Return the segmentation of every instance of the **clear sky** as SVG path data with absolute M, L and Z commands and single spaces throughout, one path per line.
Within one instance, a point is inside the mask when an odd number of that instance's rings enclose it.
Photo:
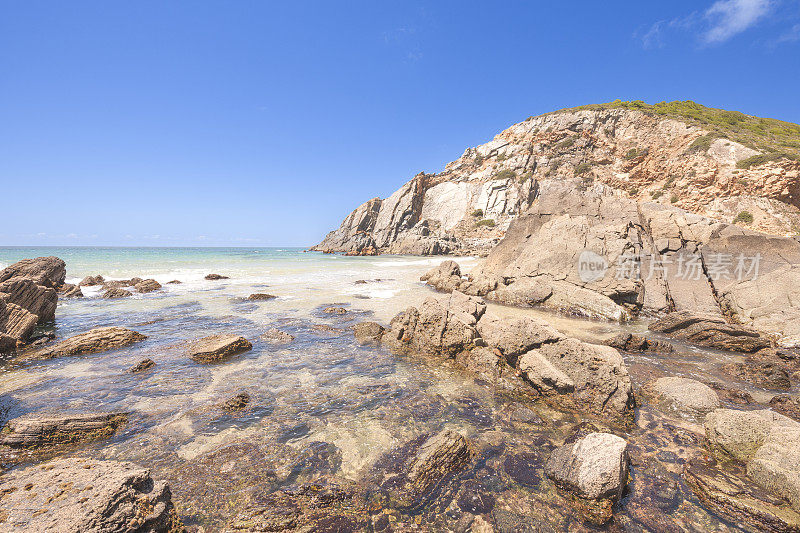
M 507 126 L 531 116 L 565 107 L 622 99 L 650 102 L 690 99 L 711 106 L 800 123 L 800 0 L 719 0 L 624 2 L 464 2 L 366 1 L 362 2 L 172 1 L 0 1 L 0 245 L 181 245 L 308 246 L 318 241 L 357 205 L 374 196 L 387 196 L 418 171 L 436 171 L 470 147 L 487 141 Z

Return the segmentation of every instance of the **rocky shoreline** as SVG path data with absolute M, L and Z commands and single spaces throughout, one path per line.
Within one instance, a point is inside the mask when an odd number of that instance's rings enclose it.
M 422 277 L 442 292 L 398 313 L 388 324 L 359 320 L 357 311 L 335 303 L 314 311 L 334 324 L 313 334 L 352 339 L 353 346 L 375 356 L 389 350 L 398 358 L 469 376 L 477 386 L 501 399 L 502 413 L 492 413 L 474 399 L 408 401 L 406 417 L 451 411 L 482 431 L 475 433 L 449 424 L 387 448 L 353 480 L 337 476 L 344 451 L 330 442 L 315 439 L 297 450 L 288 445 L 310 434 L 305 421 L 263 441 L 294 458 L 282 466 L 273 466 L 274 458 L 262 461 L 252 439 L 235 440 L 179 467 L 168 482 L 129 462 L 102 459 L 103 444 L 138 426 L 137 412 L 117 411 L 26 415 L 6 421 L 0 435 L 0 455 L 7 470 L 0 477 L 0 526 L 22 531 L 108 531 L 209 531 L 197 523 L 181 524 L 180 516 L 204 515 L 192 506 L 208 500 L 208 491 L 222 490 L 239 475 L 262 479 L 263 491 L 243 494 L 223 513 L 212 511 L 213 521 L 230 531 L 407 531 L 427 522 L 432 530 L 511 531 L 527 520 L 534 530 L 557 527 L 588 531 L 594 527 L 671 530 L 683 527 L 660 514 L 680 506 L 688 520 L 717 516 L 749 531 L 792 531 L 800 527 L 800 410 L 793 395 L 774 394 L 766 405 L 722 385 L 682 376 L 663 376 L 641 381 L 634 380 L 626 362 L 655 353 L 674 354 L 695 346 L 740 355 L 745 361 L 731 364 L 731 373 L 767 391 L 793 390 L 800 372 L 800 356 L 760 330 L 736 323 L 722 313 L 662 312 L 646 334 L 619 334 L 603 346 L 566 335 L 542 318 L 527 315 L 511 319 L 498 314 L 485 300 L 519 303 L 496 295 L 520 282 L 486 283 L 491 256 L 470 276 L 462 276 L 457 264 L 449 260 Z M 131 349 L 151 338 L 125 327 L 99 327 L 65 338 L 35 335 L 36 328 L 53 321 L 59 292 L 64 295 L 65 264 L 54 257 L 20 261 L 0 272 L 2 335 L 11 339 L 0 351 L 17 353 L 9 362 L 14 367 Z M 175 348 L 184 364 L 214 367 L 231 365 L 258 346 L 291 347 L 304 338 L 274 327 L 257 338 L 231 333 L 202 337 Z M 263 416 L 275 410 L 256 395 L 243 391 L 207 409 L 218 417 Z M 149 279 L 109 282 L 98 276 L 84 279 L 79 286 L 131 287 L 143 294 L 159 290 Z M 138 355 L 138 363 L 123 372 L 135 380 L 169 371 L 161 363 Z M 91 457 L 62 459 L 56 456 L 92 449 Z M 256 295 L 246 305 L 267 305 L 275 298 Z M 380 387 L 362 391 L 364 395 L 385 394 Z M 390 419 L 399 413 L 378 410 Z M 204 474 L 191 472 L 205 463 Z

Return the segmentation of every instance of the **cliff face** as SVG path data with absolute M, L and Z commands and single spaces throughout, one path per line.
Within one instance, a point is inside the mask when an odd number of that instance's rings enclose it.
M 448 253 L 484 255 L 502 239 L 511 222 L 535 202 L 543 185 L 556 180 L 571 184 L 577 196 L 596 183 L 606 185 L 624 197 L 671 206 L 775 235 L 796 235 L 800 229 L 800 162 L 792 150 L 773 150 L 766 133 L 752 138 L 742 135 L 754 127 L 770 131 L 788 130 L 794 135 L 796 125 L 696 106 L 700 110 L 718 113 L 726 127 L 687 118 L 611 105 L 561 111 L 531 118 L 506 129 L 488 143 L 467 150 L 438 174 L 419 174 L 385 200 L 373 199 L 359 207 L 314 250 L 355 254 L 400 253 L 428 255 Z M 794 147 L 794 137 L 787 146 Z

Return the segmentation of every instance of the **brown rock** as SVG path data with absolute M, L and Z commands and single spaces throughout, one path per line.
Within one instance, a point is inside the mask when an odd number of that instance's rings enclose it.
M 2 495 L 2 529 L 30 533 L 52 533 L 71 532 L 102 533 L 114 531 L 161 533 L 176 532 L 183 530 L 172 503 L 170 490 L 164 481 L 154 481 L 150 476 L 150 472 L 131 463 L 71 458 L 57 460 L 4 474 L 0 488 Z
M 29 279 L 37 284 L 52 288 L 57 288 L 64 284 L 66 274 L 66 270 L 64 261 L 56 257 L 51 256 L 49 257 L 40 257 L 32 259 L 25 259 L 11 265 L 0 272 L 0 282 L 15 278 Z
M 252 349 L 252 344 L 243 337 L 231 334 L 218 334 L 205 337 L 195 342 L 189 349 L 189 354 L 196 362 L 205 363 L 218 361 L 230 356 Z
M 178 280 L 174 280 L 167 282 L 167 284 L 182 284 L 182 282 Z
M 260 338 L 264 340 L 272 343 L 281 344 L 285 344 L 294 341 L 295 337 L 288 333 L 281 330 L 275 328 L 271 328 L 266 331 L 262 334 Z
M 161 289 L 162 287 L 160 283 L 153 279 L 148 279 L 146 280 L 138 281 L 134 286 L 135 290 L 140 293 L 147 293 L 155 291 Z
M 101 274 L 96 276 L 87 276 L 80 281 L 78 285 L 81 286 L 91 286 L 102 285 L 106 282 L 104 278 Z
M 346 309 L 342 307 L 325 307 L 327 308 L 323 309 L 323 313 L 330 314 L 343 315 L 347 313 Z
M 137 373 L 142 372 L 151 368 L 155 366 L 155 362 L 151 359 L 148 358 L 141 361 L 132 367 L 130 368 L 129 372 L 133 373 Z
M 68 416 L 27 416 L 13 419 L 7 422 L 0 435 L 0 444 L 14 448 L 38 448 L 106 438 L 114 433 L 119 426 L 127 422 L 128 414 L 123 412 L 97 413 Z
M 754 330 L 740 325 L 726 323 L 721 317 L 702 315 L 689 312 L 673 312 L 654 322 L 648 326 L 651 331 L 660 332 L 702 346 L 724 350 L 748 353 L 752 353 L 767 348 L 771 345 L 769 340 Z
M 665 342 L 652 340 L 642 336 L 628 333 L 621 333 L 609 341 L 607 344 L 619 350 L 630 352 L 643 352 L 666 353 L 670 353 L 674 351 L 674 347 L 670 344 Z
M 358 343 L 362 345 L 373 344 L 378 344 L 385 330 L 381 325 L 374 322 L 364 322 L 356 324 L 353 328 L 355 337 Z
M 213 274 L 213 273 L 205 276 L 206 281 L 207 280 L 218 280 L 229 279 L 229 277 L 227 276 L 222 275 L 218 274 Z
M 104 293 L 102 297 L 108 299 L 113 299 L 120 298 L 129 297 L 133 294 L 131 292 L 126 290 L 119 287 L 112 287 L 107 289 Z
M 79 286 L 64 283 L 58 290 L 59 294 L 64 297 L 83 297 L 83 294 Z
M 120 327 L 100 327 L 68 338 L 55 344 L 23 356 L 26 359 L 48 359 L 61 356 L 77 355 L 101 352 L 126 346 L 143 340 L 147 337 L 135 331 Z
M 277 296 L 271 294 L 263 293 L 253 293 L 248 296 L 247 299 L 253 301 L 262 301 L 269 300 L 277 298 Z
M 245 409 L 251 400 L 250 395 L 245 392 L 242 392 L 227 400 L 223 403 L 222 408 L 229 411 L 239 411 Z

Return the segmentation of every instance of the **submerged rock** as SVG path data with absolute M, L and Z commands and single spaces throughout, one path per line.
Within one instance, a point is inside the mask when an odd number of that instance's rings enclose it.
M 22 359 L 48 359 L 61 356 L 79 355 L 100 352 L 123 347 L 143 340 L 148 337 L 135 331 L 120 327 L 100 327 L 68 338 L 55 344 L 25 355 Z
M 682 377 L 663 377 L 647 384 L 644 388 L 645 393 L 653 398 L 654 402 L 661 408 L 691 417 L 703 417 L 708 413 L 720 407 L 720 401 L 716 392 L 710 387 L 696 380 Z
M 670 343 L 650 339 L 638 335 L 627 333 L 621 333 L 609 341 L 608 345 L 620 350 L 628 352 L 643 352 L 666 353 L 673 353 L 674 347 Z
M 172 280 L 168 282 L 166 283 L 168 284 L 182 284 L 182 282 L 178 280 Z
M 660 332 L 701 346 L 737 352 L 752 353 L 767 348 L 771 345 L 770 340 L 751 328 L 735 324 L 729 324 L 719 316 L 697 314 L 688 312 L 673 312 L 652 323 L 648 327 L 651 331 Z
M 742 362 L 729 363 L 722 367 L 724 371 L 737 378 L 766 389 L 772 390 L 787 391 L 791 389 L 791 383 L 789 374 L 784 363 L 776 358 L 763 357 L 761 353 L 749 356 Z
M 277 296 L 271 294 L 263 293 L 256 293 L 250 294 L 247 298 L 247 300 L 256 301 L 262 301 L 269 300 L 277 298 Z
M 189 354 L 191 358 L 198 362 L 205 363 L 221 360 L 225 358 L 252 349 L 252 344 L 248 341 L 244 337 L 232 334 L 219 334 L 205 337 L 192 344 L 189 349 Z
M 629 468 L 629 461 L 626 441 L 618 436 L 606 433 L 591 433 L 577 441 L 554 450 L 545 464 L 545 473 L 558 486 L 571 492 L 580 499 L 597 501 L 600 505 L 581 506 L 581 510 L 588 512 L 587 518 L 594 523 L 603 524 L 611 519 L 611 504 L 620 499 L 627 483 Z
M 260 338 L 265 341 L 277 344 L 286 344 L 291 342 L 295 340 L 294 336 L 288 333 L 283 331 L 276 328 L 270 328 L 261 335 Z
M 379 469 L 383 466 L 388 466 L 378 474 L 381 478 L 380 489 L 388 498 L 390 507 L 408 511 L 418 509 L 427 502 L 432 493 L 448 478 L 463 468 L 472 458 L 474 453 L 470 444 L 462 435 L 450 430 L 445 430 L 435 435 L 419 437 L 402 447 L 391 452 L 379 462 Z
M 137 373 L 142 372 L 151 368 L 155 366 L 155 362 L 151 359 L 148 358 L 141 361 L 129 369 L 129 373 Z
M 140 293 L 147 293 L 155 291 L 161 289 L 162 287 L 160 283 L 153 279 L 148 279 L 137 282 L 134 286 L 135 290 Z
M 111 287 L 106 289 L 102 297 L 108 299 L 124 298 L 132 296 L 131 292 L 120 287 Z
M 128 414 L 123 412 L 99 413 L 65 416 L 26 416 L 13 419 L 9 421 L 0 433 L 0 444 L 14 448 L 35 448 L 50 447 L 58 445 L 105 438 L 113 434 L 119 426 L 127 422 Z
M 375 344 L 379 343 L 383 334 L 384 334 L 385 328 L 379 324 L 374 322 L 362 322 L 353 326 L 354 335 L 358 343 L 362 345 Z
M 343 315 L 347 313 L 346 309 L 342 307 L 327 307 L 323 309 L 323 313 L 328 314 Z
M 206 281 L 207 280 L 219 280 L 230 279 L 228 278 L 230 277 L 222 275 L 213 273 L 205 276 Z
M 173 506 L 170 489 L 164 481 L 153 481 L 148 470 L 126 462 L 79 459 L 59 459 L 47 463 L 5 473 L 0 486 L 3 526 L 15 531 L 35 533 L 72 531 L 76 532 L 103 533 L 114 531 L 161 532 L 177 532 L 183 529 Z
M 233 411 L 239 411 L 245 409 L 251 401 L 250 395 L 245 392 L 243 392 L 234 396 L 223 402 L 222 407 L 224 410 Z

